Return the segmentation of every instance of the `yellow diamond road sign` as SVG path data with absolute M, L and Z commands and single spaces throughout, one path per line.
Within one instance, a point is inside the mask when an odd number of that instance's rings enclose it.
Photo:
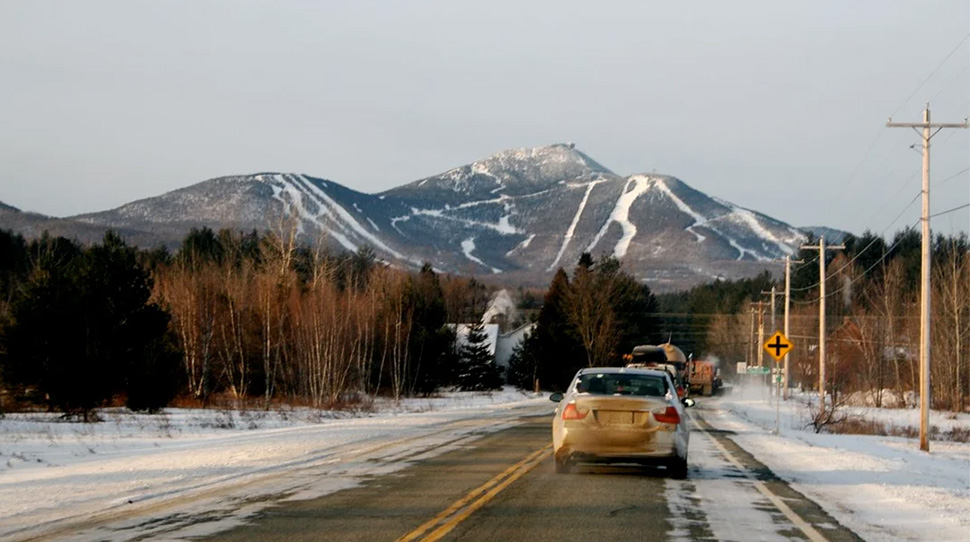
M 781 331 L 776 331 L 763 346 L 766 351 L 779 363 L 790 351 L 793 347 L 793 345 Z

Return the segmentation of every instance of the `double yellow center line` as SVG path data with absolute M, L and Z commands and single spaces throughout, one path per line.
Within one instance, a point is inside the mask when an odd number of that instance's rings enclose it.
M 467 494 L 430 520 L 397 540 L 397 542 L 411 542 L 419 540 L 423 542 L 433 542 L 441 539 L 469 516 L 482 507 L 508 486 L 531 470 L 551 453 L 552 443 L 529 455 L 525 458 Z

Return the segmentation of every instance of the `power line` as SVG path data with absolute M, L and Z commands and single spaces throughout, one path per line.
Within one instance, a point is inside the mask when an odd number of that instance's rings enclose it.
M 944 91 L 948 89 L 950 85 L 970 69 L 970 65 L 967 65 L 961 70 L 952 78 L 937 92 L 931 97 L 930 97 L 928 101 L 933 102 L 937 96 L 938 96 Z
M 863 164 L 885 131 L 885 127 L 882 127 L 877 133 L 875 138 L 870 145 L 842 187 L 843 194 L 848 189 Z M 825 211 L 824 216 L 828 217 L 837 199 L 833 198 L 827 210 Z
M 889 247 L 881 257 L 868 268 L 857 276 L 851 279 L 845 284 L 839 288 L 831 292 L 827 293 L 825 297 L 829 297 L 841 292 L 865 276 L 878 265 L 884 262 L 885 258 L 890 254 L 895 247 L 905 239 L 905 237 L 901 237 Z M 794 303 L 799 304 L 813 304 L 820 301 L 821 297 L 806 301 L 799 301 L 795 300 Z M 914 227 L 920 222 L 918 221 L 910 227 Z
M 948 177 L 943 180 L 936 183 L 937 188 L 941 186 L 947 182 L 956 178 L 970 170 L 970 166 Z
M 938 213 L 929 216 L 929 218 L 932 218 L 947 214 L 956 211 L 969 207 L 970 207 L 970 203 L 969 203 Z
M 904 102 L 897 107 L 889 117 L 892 117 L 915 96 L 920 89 L 934 76 L 952 55 L 958 51 L 965 41 L 966 42 L 970 37 L 970 34 L 967 34 L 950 52 L 921 84 L 906 98 Z
M 865 247 L 857 253 L 850 260 L 833 273 L 838 274 L 858 259 L 867 250 L 876 243 L 876 241 L 881 240 L 885 234 L 909 209 L 921 196 L 921 193 L 918 193 L 880 234 L 876 237 Z M 810 286 L 799 288 L 791 288 L 791 291 L 805 291 L 813 289 L 821 284 L 821 280 Z M 892 247 L 886 250 L 888 254 Z M 802 302 L 796 301 L 796 303 L 804 303 Z

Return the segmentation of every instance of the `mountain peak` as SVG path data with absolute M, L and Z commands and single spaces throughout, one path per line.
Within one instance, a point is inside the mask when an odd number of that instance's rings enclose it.
M 611 171 L 577 149 L 573 143 L 559 143 L 547 146 L 531 148 L 518 148 L 504 150 L 477 161 L 470 165 L 473 171 L 499 176 L 508 177 L 510 181 L 535 181 L 550 180 L 555 181 L 594 176 L 601 174 L 613 175 Z
M 483 199 L 492 199 L 503 196 L 519 196 L 545 190 L 565 181 L 597 179 L 604 176 L 616 177 L 611 171 L 575 148 L 574 143 L 559 143 L 541 147 L 506 149 L 466 165 L 390 190 L 384 194 L 405 198 L 431 198 L 444 203 L 470 198 Z

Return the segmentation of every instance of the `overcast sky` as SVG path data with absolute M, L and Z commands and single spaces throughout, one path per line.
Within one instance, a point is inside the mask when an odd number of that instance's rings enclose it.
M 473 161 L 503 149 L 569 142 L 618 174 L 654 172 L 674 175 L 699 190 L 799 226 L 820 224 L 860 233 L 866 229 L 889 234 L 918 220 L 920 179 L 921 157 L 909 146 L 920 140 L 911 129 L 885 128 L 886 118 L 916 123 L 929 100 L 934 121 L 961 122 L 970 109 L 970 1 L 628 1 L 624 2 L 491 0 L 477 2 L 439 1 L 74 1 L 0 0 L 0 202 L 58 217 L 107 209 L 223 175 L 267 171 L 303 172 L 371 194 Z M 944 130 L 932 140 L 933 213 L 970 203 L 970 130 Z M 934 229 L 945 232 L 970 230 L 970 208 L 933 219 Z

